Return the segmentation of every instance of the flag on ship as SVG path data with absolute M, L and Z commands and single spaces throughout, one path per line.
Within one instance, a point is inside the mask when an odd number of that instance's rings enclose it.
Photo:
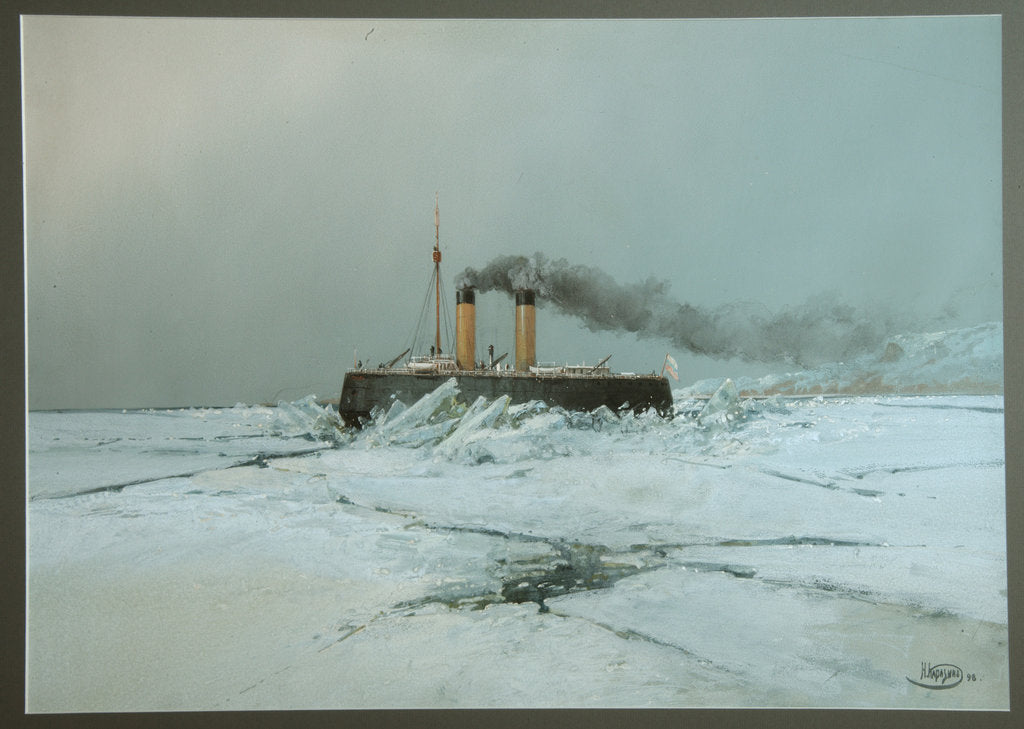
M 674 358 L 670 354 L 666 354 L 665 362 L 663 366 L 662 375 L 667 371 L 676 381 L 679 381 L 678 372 L 678 366 Z

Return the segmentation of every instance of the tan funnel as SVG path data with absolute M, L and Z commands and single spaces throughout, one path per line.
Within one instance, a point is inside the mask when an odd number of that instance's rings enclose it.
M 465 371 L 475 369 L 475 291 L 471 288 L 456 290 L 456 354 L 457 366 Z
M 530 366 L 536 366 L 535 292 L 531 290 L 515 291 L 516 308 L 515 349 L 515 371 L 528 371 Z

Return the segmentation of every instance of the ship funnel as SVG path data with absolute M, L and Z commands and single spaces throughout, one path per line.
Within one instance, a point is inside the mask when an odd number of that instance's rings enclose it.
M 520 290 L 515 292 L 516 309 L 515 318 L 515 371 L 528 371 L 530 367 L 536 365 L 535 292 L 532 290 Z
M 475 291 L 471 288 L 465 288 L 456 290 L 456 357 L 457 365 L 460 369 L 467 370 L 475 369 Z

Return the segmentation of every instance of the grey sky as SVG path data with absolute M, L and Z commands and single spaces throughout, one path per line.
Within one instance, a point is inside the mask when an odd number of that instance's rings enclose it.
M 661 278 L 678 301 L 708 307 L 747 301 L 774 312 L 826 297 L 925 331 L 998 319 L 1001 314 L 1001 25 L 997 17 L 675 21 L 545 21 L 215 20 L 28 17 L 23 22 L 26 172 L 29 393 L 31 408 L 171 406 L 252 402 L 307 394 L 336 395 L 354 350 L 374 365 L 401 352 L 417 319 L 429 277 L 435 191 L 439 193 L 444 284 L 500 255 L 535 253 L 601 268 L 622 285 Z M 670 345 L 648 338 L 593 331 L 547 306 L 538 313 L 538 358 L 593 362 L 610 353 L 615 370 L 657 370 Z M 510 349 L 513 304 L 494 291 L 478 296 L 478 348 Z M 674 351 L 683 379 L 777 371 L 786 365 L 715 360 Z

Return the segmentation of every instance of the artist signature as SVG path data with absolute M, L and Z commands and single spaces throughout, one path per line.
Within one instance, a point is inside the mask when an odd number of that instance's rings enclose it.
M 962 683 L 965 679 L 970 682 L 978 680 L 976 674 L 965 674 L 961 668 L 953 664 L 933 664 L 926 662 L 922 662 L 920 676 L 918 680 L 906 676 L 909 682 L 920 687 L 937 690 L 954 688 Z

